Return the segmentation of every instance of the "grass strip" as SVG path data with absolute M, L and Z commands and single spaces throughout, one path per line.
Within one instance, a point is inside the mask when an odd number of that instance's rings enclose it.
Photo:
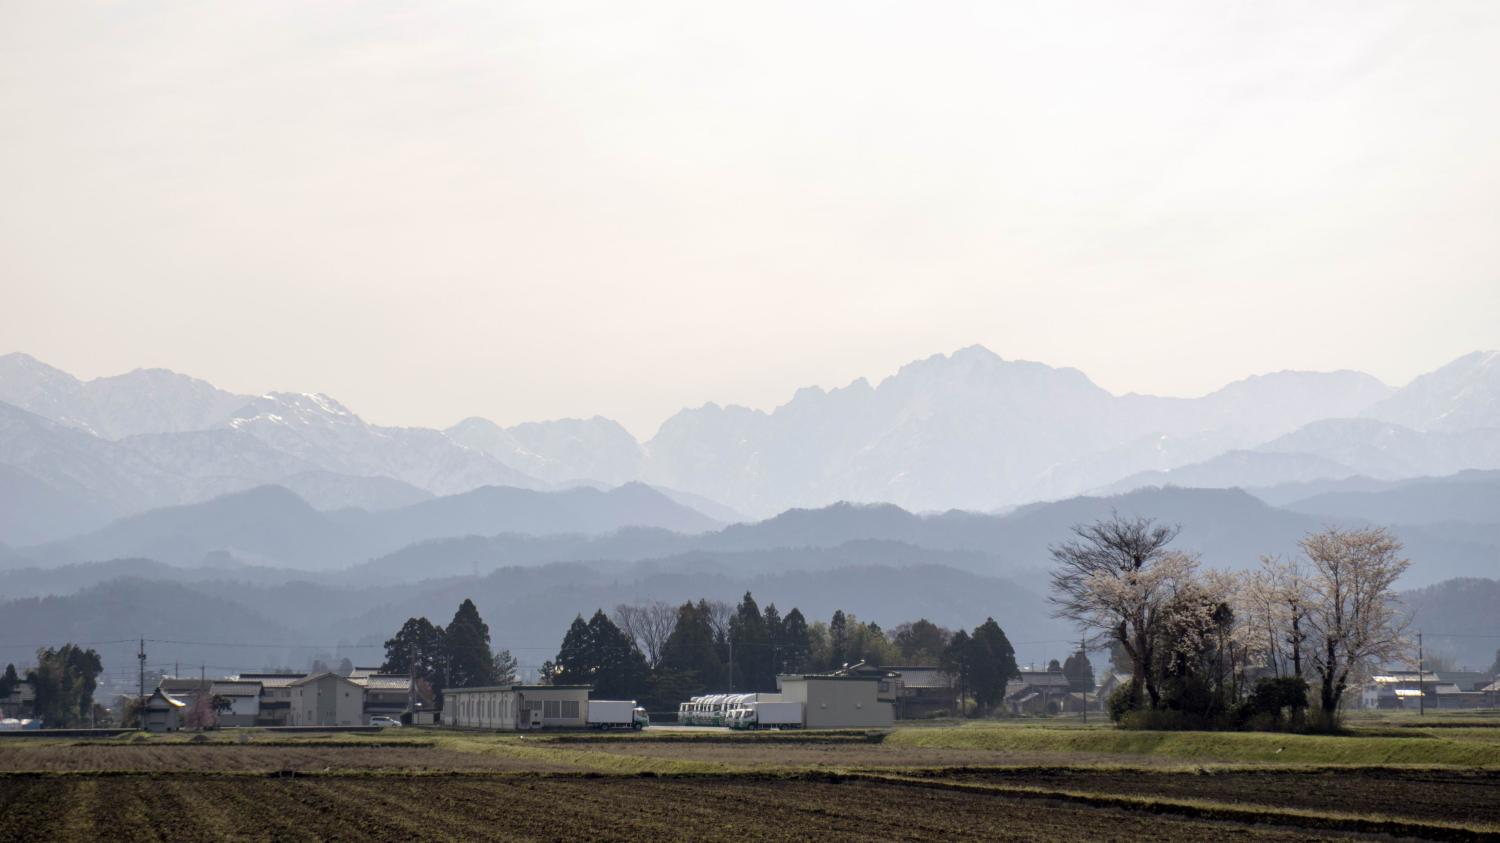
M 989 793 L 997 795 L 1052 800 L 1084 805 L 1241 823 L 1293 826 L 1298 828 L 1453 841 L 1493 840 L 1500 836 L 1500 826 L 1429 822 L 1375 815 L 1358 815 L 1290 808 L 1241 807 L 1210 801 L 1097 793 L 1023 785 L 1004 785 L 957 782 L 889 774 L 857 773 L 847 775 L 849 779 L 887 782 L 947 791 Z
M 1458 740 L 1435 736 L 1374 737 L 1232 732 L 1182 732 L 1104 729 L 1050 729 L 976 725 L 944 729 L 897 729 L 884 741 L 888 745 L 938 749 L 1146 755 L 1215 761 L 1250 761 L 1288 763 L 1380 765 L 1391 764 L 1440 764 L 1469 767 L 1500 767 L 1500 754 L 1493 743 L 1480 740 Z

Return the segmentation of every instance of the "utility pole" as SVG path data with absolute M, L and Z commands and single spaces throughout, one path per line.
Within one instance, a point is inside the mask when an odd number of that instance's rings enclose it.
M 144 648 L 144 638 L 142 637 L 139 643 L 138 657 L 139 665 L 139 703 L 137 711 L 138 724 L 138 728 L 144 729 L 145 725 L 145 715 L 144 706 L 146 701 L 144 691 L 144 671 L 146 658 L 146 654 Z
M 1087 724 L 1087 717 L 1089 705 L 1088 692 L 1086 689 L 1083 693 L 1083 701 L 1082 708 L 1083 716 L 1082 720 L 1085 725 Z M 1086 662 L 1086 639 L 1081 637 L 1079 654 Z M 1092 685 L 1093 679 L 1091 674 L 1090 682 Z
M 729 685 L 730 693 L 734 693 L 734 666 L 733 643 L 732 637 L 728 637 L 729 671 Z
M 1425 716 L 1425 677 L 1423 647 L 1422 634 L 1421 629 L 1417 631 L 1419 656 L 1418 664 L 1419 682 L 1419 716 Z

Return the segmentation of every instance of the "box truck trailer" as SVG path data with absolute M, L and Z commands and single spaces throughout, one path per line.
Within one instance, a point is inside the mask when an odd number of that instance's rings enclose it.
M 642 729 L 649 725 L 649 718 L 644 708 L 637 706 L 636 701 L 630 700 L 588 700 L 587 705 L 587 716 L 586 721 L 589 727 L 598 729 L 625 728 Z
M 735 729 L 780 729 L 801 728 L 803 724 L 803 706 L 802 702 L 774 701 L 767 700 L 752 702 L 734 710 L 726 718 L 726 724 Z

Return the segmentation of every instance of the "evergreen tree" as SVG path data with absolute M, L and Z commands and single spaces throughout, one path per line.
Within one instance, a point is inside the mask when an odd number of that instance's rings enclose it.
M 730 639 L 734 656 L 735 673 L 732 679 L 735 690 L 750 692 L 775 691 L 774 675 L 771 664 L 771 643 L 764 619 L 751 593 L 747 591 L 730 621 Z
M 599 659 L 599 666 L 593 687 L 602 698 L 631 698 L 643 694 L 647 688 L 648 669 L 645 658 L 633 640 L 622 630 L 600 609 L 589 621 L 590 642 Z
M 831 669 L 837 670 L 843 667 L 848 661 L 848 627 L 846 617 L 842 610 L 836 610 L 829 625 L 830 655 Z
M 1054 658 L 1050 660 L 1047 667 L 1047 671 L 1052 672 L 1062 672 L 1063 670 L 1062 664 Z
M 550 684 L 586 684 L 592 681 L 595 661 L 590 642 L 588 625 L 581 615 L 576 616 L 565 634 L 556 659 L 543 667 L 547 669 L 550 665 Z
M 769 669 L 773 690 L 775 676 L 785 672 L 783 667 L 784 661 L 782 650 L 784 635 L 783 621 L 774 603 L 767 605 L 762 615 L 765 623 L 767 638 L 770 645 Z
M 474 603 L 466 598 L 460 605 L 443 635 L 443 648 L 446 671 L 447 687 L 461 688 L 483 686 L 493 684 L 493 663 L 488 626 L 482 620 Z
M 809 662 L 811 651 L 811 642 L 808 627 L 805 618 L 798 608 L 794 607 L 781 622 L 781 632 L 778 642 L 779 671 L 791 674 L 809 672 Z
M 9 697 L 21 681 L 13 664 L 8 664 L 4 673 L 0 677 L 0 699 Z
M 976 702 L 982 711 L 988 712 L 1003 698 L 1006 686 L 1009 680 L 1019 675 L 1013 648 L 1005 634 L 993 618 L 987 618 L 986 622 L 975 629 L 971 637 L 972 656 L 969 663 L 970 681 Z
M 597 698 L 629 698 L 646 694 L 648 670 L 645 659 L 634 642 L 600 608 L 586 624 L 580 616 L 576 618 L 565 637 L 556 662 L 557 670 L 554 679 L 556 684 L 589 684 Z
M 1091 693 L 1095 688 L 1094 669 L 1083 649 L 1075 652 L 1067 658 L 1062 667 L 1064 674 L 1068 677 L 1072 690 L 1085 693 Z
M 430 684 L 434 689 L 439 691 L 446 686 L 445 666 L 444 629 L 434 625 L 425 617 L 407 619 L 395 636 L 385 642 L 386 657 L 381 667 L 382 672 L 402 674 L 410 673 Z
M 973 655 L 973 642 L 968 633 L 960 628 L 951 638 L 942 655 L 940 666 L 953 682 L 957 701 L 956 707 L 958 715 L 962 716 L 966 713 L 964 701 L 968 694 L 970 675 L 970 662 Z
M 514 684 L 518 682 L 518 660 L 512 655 L 508 649 L 503 649 L 496 652 L 493 657 L 493 680 L 495 684 L 500 685 Z
M 704 693 L 708 689 L 721 687 L 726 673 L 723 661 L 719 656 L 714 628 L 706 604 L 701 601 L 698 605 L 688 602 L 679 607 L 677 621 L 672 632 L 663 646 L 658 670 L 664 684 L 671 675 L 674 686 L 692 689 L 688 696 Z

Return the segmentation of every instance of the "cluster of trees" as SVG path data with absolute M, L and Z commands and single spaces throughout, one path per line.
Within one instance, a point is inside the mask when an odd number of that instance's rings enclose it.
M 435 625 L 425 617 L 408 618 L 394 637 L 385 642 L 386 657 L 380 669 L 387 673 L 408 673 L 427 685 L 439 699 L 443 689 L 504 684 L 516 682 L 517 660 L 506 650 L 492 651 L 489 630 L 471 599 L 464 599 L 447 627 Z
M 589 684 L 602 697 L 634 697 L 654 708 L 668 708 L 695 695 L 713 691 L 775 692 L 777 674 L 828 672 L 861 662 L 871 666 L 926 665 L 946 667 L 984 709 L 992 707 L 1016 669 L 1013 650 L 993 618 L 972 633 L 952 632 L 925 619 L 899 625 L 889 635 L 879 626 L 838 609 L 827 622 L 810 622 L 795 606 L 783 615 L 773 603 L 762 609 L 749 591 L 736 606 L 706 599 L 675 606 L 658 601 L 617 606 L 612 616 L 599 609 L 587 620 L 578 615 L 567 632 L 556 657 L 542 665 L 541 681 L 559 684 Z
M 1169 547 L 1179 531 L 1146 519 L 1115 518 L 1074 528 L 1074 538 L 1053 548 L 1052 598 L 1059 616 L 1071 619 L 1122 654 L 1132 679 L 1110 702 L 1116 718 L 1162 726 L 1173 720 L 1154 715 L 1170 711 L 1182 725 L 1209 726 L 1261 721 L 1301 723 L 1315 689 L 1317 725 L 1333 728 L 1346 690 L 1374 666 L 1405 654 L 1407 643 L 1392 584 L 1408 566 L 1399 542 L 1384 529 L 1326 530 L 1301 540 L 1302 559 L 1263 558 L 1258 570 L 1239 574 L 1200 570 L 1196 557 Z
M 33 687 L 35 694 L 35 715 L 49 728 L 64 728 L 94 725 L 100 719 L 93 696 L 103 667 L 99 654 L 91 649 L 84 649 L 70 643 L 58 648 L 43 648 L 37 652 L 37 666 L 26 671 L 24 680 Z M 0 697 L 8 697 L 23 679 L 12 663 L 0 675 Z
M 959 700 L 973 699 L 977 714 L 989 713 L 1003 698 L 1007 682 L 1019 673 L 1012 646 L 1004 633 L 993 618 L 988 618 L 985 623 L 977 627 L 970 634 L 961 630 L 951 636 L 944 650 L 941 664 L 949 675 L 956 679 Z

